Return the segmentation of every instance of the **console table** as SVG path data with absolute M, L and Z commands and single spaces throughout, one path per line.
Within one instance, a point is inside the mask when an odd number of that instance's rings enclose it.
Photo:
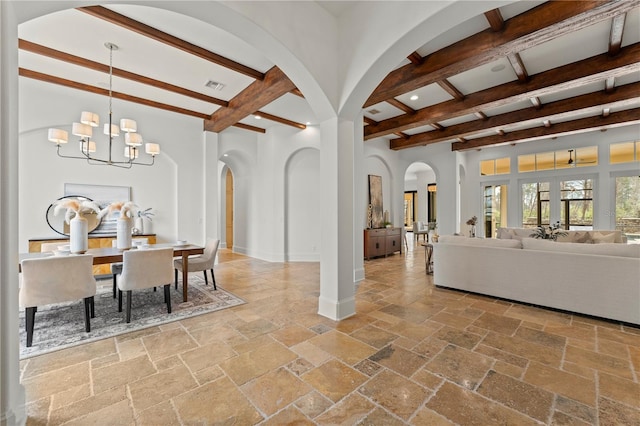
M 364 229 L 364 256 L 367 260 L 373 257 L 386 256 L 399 250 L 402 254 L 402 228 L 390 228 L 368 229 Z
M 88 239 L 88 249 L 107 248 L 112 248 L 112 241 L 116 240 L 116 235 L 112 234 L 89 234 Z M 40 252 L 42 243 L 59 242 L 61 245 L 69 243 L 69 239 L 61 236 L 61 237 L 38 238 L 30 239 L 29 242 L 29 253 Z M 109 264 L 101 264 L 93 266 L 93 275 L 107 275 L 111 273 Z M 139 235 L 134 235 L 133 238 L 148 238 L 149 244 L 156 244 L 156 234 L 141 234 Z

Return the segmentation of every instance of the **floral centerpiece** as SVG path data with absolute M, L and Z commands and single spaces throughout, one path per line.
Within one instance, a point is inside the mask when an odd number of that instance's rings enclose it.
M 565 236 L 569 234 L 561 230 L 559 221 L 555 222 L 557 223 L 551 225 L 548 227 L 538 226 L 535 230 L 530 236 L 531 238 L 552 240 L 553 241 L 557 241 L 558 236 Z
M 82 200 L 75 198 L 67 198 L 54 201 L 54 214 L 56 215 L 65 210 L 65 222 L 69 224 L 70 252 L 79 254 L 84 253 L 88 250 L 88 224 L 87 219 L 82 215 L 93 212 L 100 214 L 100 209 L 97 203 L 89 200 Z
M 133 234 L 137 235 L 140 234 L 145 234 L 145 230 L 148 234 L 150 231 L 145 229 L 145 220 L 151 222 L 154 215 L 151 208 L 147 208 L 143 210 L 141 209 L 137 209 L 135 221 L 134 223 Z
M 467 220 L 466 224 L 470 226 L 469 235 L 471 237 L 475 237 L 476 232 L 477 216 L 473 215 L 470 219 Z

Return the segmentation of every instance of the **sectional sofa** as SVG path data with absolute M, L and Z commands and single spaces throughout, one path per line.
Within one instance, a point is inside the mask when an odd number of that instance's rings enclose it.
M 440 236 L 439 241 L 434 244 L 434 282 L 437 286 L 456 289 L 623 322 L 640 325 L 640 244 L 624 244 L 611 242 L 595 243 L 556 242 L 531 238 L 527 236 L 516 238 L 484 239 L 459 236 Z M 600 233 L 604 231 L 588 231 Z

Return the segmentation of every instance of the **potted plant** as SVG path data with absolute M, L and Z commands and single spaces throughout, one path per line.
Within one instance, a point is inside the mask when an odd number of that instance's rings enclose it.
M 476 233 L 476 230 L 477 216 L 473 215 L 469 220 L 467 220 L 466 224 L 470 226 L 469 232 L 469 236 L 471 237 L 475 237 Z
M 555 222 L 557 223 L 551 225 L 548 227 L 538 226 L 535 230 L 530 236 L 530 237 L 538 239 L 545 239 L 553 241 L 557 241 L 558 236 L 565 236 L 569 234 L 561 230 L 559 221 Z

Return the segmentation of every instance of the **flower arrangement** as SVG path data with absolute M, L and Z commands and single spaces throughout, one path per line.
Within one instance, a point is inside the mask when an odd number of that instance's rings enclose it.
M 99 211 L 98 218 L 101 218 L 112 214 L 115 212 L 120 212 L 121 217 L 126 217 L 130 218 L 134 217 L 134 211 L 137 211 L 137 206 L 133 202 L 127 201 L 118 201 L 110 204 L 103 209 Z
M 471 226 L 475 226 L 477 223 L 477 218 L 474 214 L 469 220 L 467 220 L 466 224 Z
M 69 224 L 71 219 L 77 217 L 81 217 L 82 214 L 93 212 L 100 214 L 100 208 L 97 203 L 89 200 L 69 199 L 59 199 L 54 202 L 54 214 L 58 215 L 62 210 L 66 209 L 65 218 L 66 223 Z
M 428 222 L 428 225 L 427 223 L 428 230 L 435 230 L 437 227 L 437 222 L 433 221 L 432 222 Z
M 545 239 L 549 240 L 556 241 L 559 236 L 564 236 L 569 235 L 560 229 L 560 222 L 558 221 L 554 224 L 553 224 L 546 228 L 542 226 L 537 227 L 534 232 L 529 236 L 537 239 Z

